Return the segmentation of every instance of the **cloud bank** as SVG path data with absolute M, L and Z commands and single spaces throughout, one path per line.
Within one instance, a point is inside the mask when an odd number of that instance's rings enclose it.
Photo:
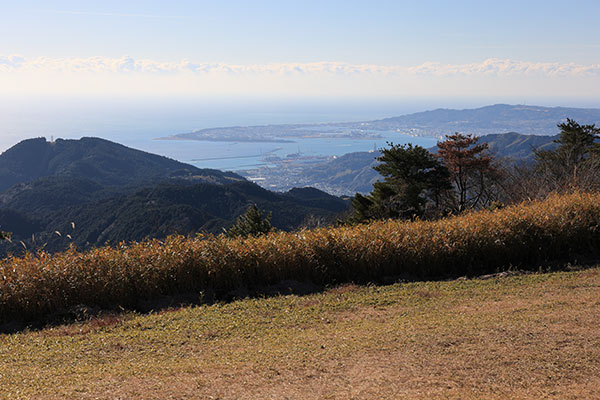
M 519 100 L 529 96 L 553 96 L 598 97 L 600 90 L 600 64 L 546 63 L 491 58 L 481 62 L 460 64 L 448 64 L 429 62 L 414 66 L 359 64 L 334 62 L 246 64 L 206 63 L 184 60 L 167 62 L 129 57 L 77 57 L 61 58 L 6 55 L 0 57 L 0 95 L 128 95 L 157 96 L 180 95 L 203 96 L 228 96 L 359 97 L 402 97 L 421 96 L 431 97 L 516 96 Z
M 415 66 L 391 66 L 368 64 L 354 64 L 338 62 L 286 63 L 256 64 L 197 63 L 186 60 L 171 62 L 163 62 L 146 59 L 136 59 L 126 56 L 119 58 L 100 57 L 74 58 L 55 58 L 45 57 L 29 58 L 18 55 L 0 56 L 0 73 L 19 72 L 99 73 L 112 73 L 173 74 L 182 73 L 207 74 L 225 74 L 242 75 L 246 74 L 283 75 L 297 74 L 302 75 L 324 74 L 339 75 L 368 75 L 401 76 L 413 75 L 424 76 L 493 76 L 504 77 L 527 76 L 564 77 L 585 77 L 600 76 L 600 64 L 551 63 L 533 62 L 491 58 L 478 63 L 458 64 L 447 64 L 428 62 Z

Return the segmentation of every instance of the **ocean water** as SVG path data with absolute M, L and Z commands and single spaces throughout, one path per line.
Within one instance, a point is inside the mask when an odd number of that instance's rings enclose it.
M 393 140 L 398 143 L 406 142 L 397 134 L 387 133 L 385 139 L 375 141 L 355 140 L 299 139 L 292 143 L 261 143 L 154 140 L 158 138 L 203 128 L 273 124 L 336 122 L 356 121 L 382 118 L 421 110 L 428 105 L 415 102 L 349 102 L 314 100 L 310 101 L 275 101 L 244 99 L 82 99 L 29 98 L 25 99 L 0 99 L 0 152 L 5 150 L 22 140 L 34 137 L 76 139 L 86 136 L 100 137 L 138 149 L 165 156 L 203 168 L 212 168 L 226 170 L 241 170 L 262 165 L 263 156 L 267 154 L 283 156 L 300 151 L 304 155 L 340 155 L 351 152 L 368 150 L 385 145 L 385 140 Z M 426 138 L 423 143 L 430 143 Z
M 139 144 L 138 148 L 157 154 L 165 155 L 196 166 L 200 168 L 211 168 L 225 170 L 238 170 L 249 169 L 269 165 L 269 163 L 264 161 L 264 157 L 268 155 L 283 157 L 289 154 L 299 153 L 303 156 L 338 156 L 352 152 L 367 151 L 384 147 L 387 141 L 402 144 L 410 142 L 427 148 L 435 146 L 437 139 L 407 136 L 394 132 L 381 132 L 382 138 L 374 140 L 338 139 L 295 139 L 290 143 L 267 143 L 192 141 L 155 141 Z
M 383 138 L 375 140 L 337 139 L 299 139 L 291 143 L 261 143 L 154 140 L 157 138 L 204 128 L 274 124 L 341 122 L 373 120 L 443 107 L 452 108 L 471 108 L 499 102 L 499 99 L 427 99 L 373 100 L 307 99 L 300 100 L 224 99 L 158 98 L 153 99 L 129 98 L 100 99 L 96 98 L 0 98 L 0 152 L 27 138 L 37 137 L 73 139 L 89 136 L 105 138 L 134 148 L 165 156 L 203 168 L 230 170 L 248 169 L 265 164 L 261 161 L 266 154 L 282 156 L 299 152 L 307 156 L 332 156 L 384 147 L 387 140 L 400 144 L 410 142 L 427 147 L 435 145 L 435 138 L 416 138 L 393 132 L 382 132 Z

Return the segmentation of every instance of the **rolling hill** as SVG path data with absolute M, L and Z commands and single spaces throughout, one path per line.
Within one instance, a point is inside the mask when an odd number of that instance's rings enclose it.
M 54 143 L 42 138 L 23 140 L 0 155 L 0 193 L 16 184 L 28 183 L 40 178 L 50 176 L 76 177 L 89 180 L 103 186 L 118 186 L 136 184 L 166 178 L 185 178 L 203 182 L 224 183 L 244 179 L 233 173 L 207 169 L 201 169 L 164 157 L 137 150 L 100 138 L 83 138 L 79 140 L 69 140 L 57 139 Z
M 1 243 L 0 254 L 44 247 L 51 251 L 61 250 L 73 243 L 82 248 L 102 245 L 107 242 L 135 241 L 147 238 L 161 238 L 171 234 L 218 233 L 235 223 L 237 216 L 244 213 L 249 204 L 254 203 L 273 214 L 272 223 L 277 229 L 290 230 L 303 226 L 312 226 L 331 221 L 348 207 L 348 202 L 315 189 L 297 189 L 284 193 L 276 193 L 266 190 L 234 173 L 207 169 L 201 169 L 166 158 L 128 148 L 102 139 L 86 138 L 79 140 L 61 140 L 53 143 L 40 139 L 27 140 L 8 150 L 0 156 L 3 189 L 0 193 L 0 229 L 14 233 L 13 243 Z

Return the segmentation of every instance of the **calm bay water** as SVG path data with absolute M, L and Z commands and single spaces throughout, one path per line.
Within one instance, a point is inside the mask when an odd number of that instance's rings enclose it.
M 186 162 L 201 168 L 212 168 L 224 170 L 235 170 L 248 169 L 266 165 L 263 159 L 266 155 L 273 155 L 281 157 L 291 154 L 300 152 L 302 156 L 339 156 L 347 153 L 377 149 L 385 146 L 386 141 L 402 144 L 410 142 L 427 148 L 435 146 L 437 139 L 413 137 L 393 132 L 380 132 L 384 138 L 375 140 L 339 139 L 296 139 L 291 143 L 268 143 L 189 141 L 150 141 L 140 142 L 137 147 L 150 152 L 163 155 Z
M 138 149 L 162 155 L 201 167 L 228 170 L 246 169 L 261 165 L 263 156 L 269 154 L 280 156 L 299 152 L 307 156 L 332 156 L 384 147 L 387 140 L 399 144 L 411 142 L 426 147 L 435 145 L 436 140 L 432 138 L 416 138 L 393 132 L 382 132 L 383 138 L 375 140 L 335 139 L 299 139 L 292 143 L 260 143 L 153 140 L 157 138 L 204 128 L 274 124 L 341 122 L 373 120 L 443 107 L 452 108 L 471 108 L 511 99 L 422 99 L 388 100 L 321 100 L 192 99 L 170 98 L 148 99 L 133 98 L 119 99 L 98 99 L 0 98 L 0 152 L 25 139 L 35 137 L 77 139 L 86 136 L 100 137 Z
M 157 138 L 204 128 L 274 124 L 338 122 L 371 120 L 420 111 L 431 107 L 432 103 L 425 101 L 388 102 L 384 101 L 375 102 L 305 101 L 227 100 L 161 99 L 144 100 L 138 99 L 0 99 L 0 152 L 5 150 L 22 140 L 34 137 L 76 139 L 86 136 L 100 137 L 138 149 L 165 156 L 203 168 L 234 170 L 250 168 L 262 165 L 263 156 L 267 154 L 282 156 L 300 151 L 303 155 L 310 156 L 318 155 L 325 156 L 340 155 L 357 151 L 366 151 L 384 146 L 387 139 L 399 143 L 412 142 L 428 146 L 435 144 L 435 140 L 408 137 L 392 132 L 383 132 L 384 138 L 375 140 L 331 139 L 299 139 L 291 143 L 263 143 L 154 140 Z

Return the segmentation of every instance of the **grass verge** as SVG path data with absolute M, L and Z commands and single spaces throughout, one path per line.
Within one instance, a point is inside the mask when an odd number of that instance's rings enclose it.
M 183 308 L 150 315 L 123 314 L 40 330 L 0 336 L 0 398 L 73 399 L 194 399 L 198 398 L 229 399 L 391 399 L 402 398 L 485 399 L 595 398 L 600 391 L 600 338 L 598 332 L 600 317 L 600 268 L 577 271 L 513 276 L 503 278 L 409 283 L 386 286 L 343 286 L 318 294 L 242 300 L 229 303 Z

